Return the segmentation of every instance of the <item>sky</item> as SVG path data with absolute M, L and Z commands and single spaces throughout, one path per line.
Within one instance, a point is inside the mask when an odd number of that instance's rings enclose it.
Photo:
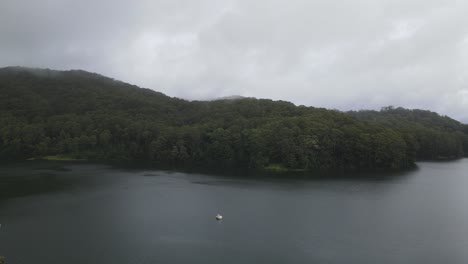
M 432 110 L 467 123 L 468 117 L 468 1 L 442 0 L 281 0 L 114 0 L 110 1 L 88 0 L 71 1 L 67 0 L 0 0 L 0 66 L 22 66 L 48 68 L 61 70 L 82 69 L 162 92 L 170 96 L 193 100 L 203 100 L 233 95 L 291 101 L 296 104 L 343 110 L 376 109 L 389 105 Z

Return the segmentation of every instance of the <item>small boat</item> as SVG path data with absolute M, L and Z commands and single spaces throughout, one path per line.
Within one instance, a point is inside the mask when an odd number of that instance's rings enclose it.
M 216 215 L 216 220 L 222 220 L 223 218 L 223 216 L 219 214 Z

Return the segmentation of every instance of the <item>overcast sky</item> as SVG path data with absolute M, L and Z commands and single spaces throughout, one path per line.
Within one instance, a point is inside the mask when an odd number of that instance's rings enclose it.
M 73 1 L 59 0 L 0 0 L 0 66 L 27 66 L 57 69 L 81 69 L 95 72 L 173 96 L 189 99 L 206 99 L 232 95 L 237 95 L 286 100 L 299 104 L 344 110 L 357 109 L 376 109 L 389 105 L 429 109 L 468 123 L 468 1 L 394 0 L 284 0 L 280 1 L 252 0 L 116 0 L 108 1 L 86 0 Z

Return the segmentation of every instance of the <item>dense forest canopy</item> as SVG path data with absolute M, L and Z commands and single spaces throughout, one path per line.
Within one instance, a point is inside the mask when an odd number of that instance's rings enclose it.
M 60 71 L 14 67 L 0 68 L 0 159 L 26 159 L 57 155 L 96 160 L 145 160 L 162 164 L 185 165 L 217 165 L 262 168 L 275 166 L 292 169 L 397 169 L 412 166 L 416 160 L 432 160 L 462 157 L 468 153 L 468 127 L 455 120 L 429 111 L 387 107 L 379 111 L 343 112 L 312 107 L 298 106 L 288 102 L 249 98 L 233 98 L 211 101 L 189 101 L 169 97 L 164 94 L 118 81 L 93 73 L 78 70 Z

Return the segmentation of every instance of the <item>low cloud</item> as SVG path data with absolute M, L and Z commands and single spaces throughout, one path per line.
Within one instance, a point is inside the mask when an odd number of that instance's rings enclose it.
M 300 104 L 345 110 L 375 108 L 390 105 L 428 109 L 468 122 L 468 17 L 464 14 L 468 7 L 467 1 L 423 1 L 373 0 L 339 1 L 322 0 L 308 1 L 249 1 L 245 0 L 155 1 L 97 1 L 83 0 L 79 1 L 47 0 L 43 1 L 3 0 L 0 4 L 0 66 L 16 65 L 60 69 L 82 69 L 96 72 L 174 96 L 190 99 L 206 99 L 232 95 L 238 95 L 287 100 Z

